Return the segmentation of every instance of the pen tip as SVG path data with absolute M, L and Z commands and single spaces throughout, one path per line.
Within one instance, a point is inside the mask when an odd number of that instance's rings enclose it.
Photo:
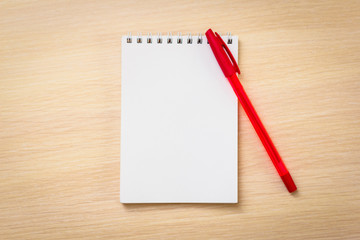
M 290 174 L 291 173 L 288 173 L 282 176 L 281 177 L 286 187 L 289 192 L 290 193 L 291 193 L 297 190 L 297 188 Z

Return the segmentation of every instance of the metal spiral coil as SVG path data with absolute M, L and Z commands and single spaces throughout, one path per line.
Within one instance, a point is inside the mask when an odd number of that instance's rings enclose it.
M 142 35 L 141 33 L 136 33 L 138 34 L 134 36 L 130 33 L 128 33 L 126 37 L 126 43 L 137 43 L 139 44 L 145 42 L 143 43 L 150 44 L 202 44 L 206 41 L 203 40 L 206 39 L 201 33 L 196 34 L 198 35 L 193 35 L 189 32 L 185 37 L 180 33 L 179 33 L 175 36 L 172 35 L 172 33 L 167 33 L 166 35 L 162 35 L 158 32 L 154 37 L 150 32 L 146 35 Z M 230 32 L 226 33 L 227 39 L 226 43 L 228 44 L 232 44 L 233 40 L 232 36 Z M 205 42 L 208 44 L 208 41 Z

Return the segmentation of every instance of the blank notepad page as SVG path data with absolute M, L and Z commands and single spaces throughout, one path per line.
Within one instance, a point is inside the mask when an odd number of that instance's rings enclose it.
M 150 38 L 152 42 L 148 42 L 148 37 L 122 37 L 121 76 L 121 133 L 120 180 L 120 202 L 125 203 L 236 203 L 238 199 L 237 195 L 238 169 L 237 165 L 238 117 L 238 101 L 231 87 L 220 68 L 205 37 L 202 38 L 202 43 L 198 42 L 199 37 L 185 37 L 180 37 L 182 41 L 178 42 L 179 37 L 163 36 Z M 236 59 L 238 55 L 238 37 L 232 36 L 232 43 L 227 44 Z M 223 36 L 224 42 L 228 41 L 229 37 Z

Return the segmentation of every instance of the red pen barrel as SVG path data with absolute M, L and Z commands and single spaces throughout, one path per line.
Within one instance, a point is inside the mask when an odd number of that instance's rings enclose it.
M 266 150 L 279 174 L 287 188 L 288 192 L 294 192 L 297 188 L 289 172 L 286 167 L 266 130 L 247 95 L 236 74 L 232 74 L 228 79 L 231 85 L 241 104 L 247 115 L 255 130 Z
M 209 29 L 205 34 L 216 59 L 226 78 L 227 77 L 233 89 L 259 137 L 278 172 L 289 192 L 294 192 L 297 188 L 289 172 L 283 162 L 280 156 L 266 130 L 256 112 L 253 106 L 241 84 L 238 78 L 236 73 L 240 74 L 240 70 L 230 50 L 226 44 L 222 39 L 219 34 Z

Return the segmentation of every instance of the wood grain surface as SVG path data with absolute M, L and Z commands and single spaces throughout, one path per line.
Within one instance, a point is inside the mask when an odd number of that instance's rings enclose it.
M 360 54 L 360 1 L 135 1 L 24 1 L 0 1 L 0 239 L 360 239 Z M 146 204 L 122 205 L 119 201 L 121 58 L 121 37 L 129 32 L 193 33 L 204 32 L 210 27 L 221 33 L 231 32 L 239 36 L 241 80 L 300 189 L 295 195 L 288 194 L 242 109 L 239 112 L 239 204 Z

